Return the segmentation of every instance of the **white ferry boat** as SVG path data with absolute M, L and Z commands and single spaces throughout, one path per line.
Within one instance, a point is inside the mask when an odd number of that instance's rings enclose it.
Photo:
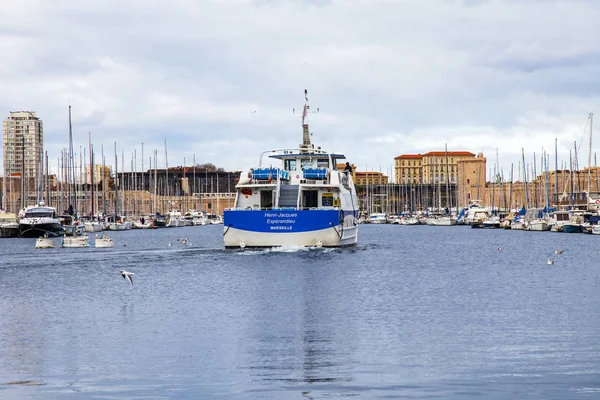
M 325 247 L 336 247 L 356 244 L 358 235 L 358 201 L 351 172 L 338 170 L 337 162 L 346 158 L 341 154 L 328 152 L 312 145 L 306 116 L 309 109 L 308 101 L 305 90 L 305 102 L 302 116 L 303 142 L 298 148 L 269 150 L 262 153 L 257 167 L 247 172 L 242 172 L 238 183 L 234 208 L 224 211 L 224 243 L 226 248 L 265 247 L 275 247 L 291 245 Z M 265 162 L 265 157 L 271 161 Z M 279 162 L 279 166 L 272 165 Z

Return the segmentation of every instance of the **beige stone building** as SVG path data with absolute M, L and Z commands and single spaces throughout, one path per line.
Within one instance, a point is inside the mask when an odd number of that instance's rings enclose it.
M 465 151 L 433 151 L 422 155 L 422 165 L 423 183 L 444 183 L 448 178 L 450 183 L 458 183 L 458 166 L 461 161 L 471 160 L 475 158 L 475 154 Z
M 411 183 L 415 184 L 422 183 L 422 160 L 423 156 L 420 154 L 406 154 L 395 157 L 395 161 L 394 170 L 396 183 L 405 184 Z
M 467 207 L 471 201 L 478 200 L 483 204 L 487 198 L 486 179 L 486 159 L 482 153 L 478 153 L 476 157 L 464 157 L 457 160 L 454 178 L 457 185 L 457 195 L 459 207 Z
M 402 184 L 406 184 L 411 183 L 415 184 L 422 183 L 428 184 L 437 183 L 444 183 L 448 177 L 450 183 L 458 183 L 458 163 L 463 160 L 467 160 L 475 158 L 475 154 L 464 151 L 433 151 L 422 154 L 406 154 L 395 157 L 395 182 Z
M 388 183 L 388 176 L 380 172 L 370 171 L 372 172 L 365 172 L 357 171 L 354 173 L 355 179 L 355 185 L 380 185 Z

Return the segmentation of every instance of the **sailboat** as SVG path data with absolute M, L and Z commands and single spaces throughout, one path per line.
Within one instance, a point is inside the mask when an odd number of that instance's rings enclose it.
M 85 231 L 93 233 L 102 231 L 103 226 L 100 222 L 96 220 L 95 211 L 94 185 L 94 158 L 93 147 L 91 141 L 91 133 L 89 137 L 90 155 L 90 187 L 91 193 L 90 199 L 91 207 L 90 220 L 84 222 Z
M 449 167 L 448 160 L 447 143 L 445 146 L 445 161 L 446 169 L 445 173 L 446 177 L 446 204 L 448 212 L 447 215 L 443 215 L 436 217 L 428 219 L 427 225 L 436 226 L 453 226 L 458 224 L 458 218 L 451 216 L 452 204 L 452 198 L 450 194 L 449 181 Z M 441 180 L 438 180 L 439 209 L 441 210 Z
M 75 177 L 76 170 L 75 167 L 75 161 L 73 151 L 73 143 L 71 117 L 71 106 L 69 106 L 69 149 L 72 172 L 71 176 L 73 188 L 73 204 L 72 223 L 63 227 L 65 234 L 61 241 L 61 246 L 67 248 L 74 248 L 89 247 L 89 239 L 85 232 L 85 228 L 80 222 L 78 217 L 77 192 L 77 185 Z

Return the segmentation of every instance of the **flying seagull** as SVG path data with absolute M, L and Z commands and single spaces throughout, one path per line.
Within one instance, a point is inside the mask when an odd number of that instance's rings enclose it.
M 127 279 L 132 286 L 133 284 L 133 277 L 134 273 L 122 270 L 121 269 L 120 274 L 123 278 L 123 279 Z
M 558 255 L 559 254 L 561 254 L 565 251 L 563 250 L 556 249 L 555 248 L 554 253 Z

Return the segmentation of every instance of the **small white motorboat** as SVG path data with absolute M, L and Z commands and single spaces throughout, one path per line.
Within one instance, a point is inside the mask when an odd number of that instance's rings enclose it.
M 95 246 L 97 248 L 113 248 L 114 246 L 114 242 L 112 238 L 108 237 L 109 236 L 103 233 L 101 236 L 96 235 Z
M 64 248 L 82 248 L 89 247 L 89 239 L 87 235 L 79 235 L 77 236 L 66 236 L 61 239 L 61 246 Z
M 55 243 L 47 234 L 42 237 L 37 238 L 36 241 L 35 248 L 53 248 L 55 247 Z

